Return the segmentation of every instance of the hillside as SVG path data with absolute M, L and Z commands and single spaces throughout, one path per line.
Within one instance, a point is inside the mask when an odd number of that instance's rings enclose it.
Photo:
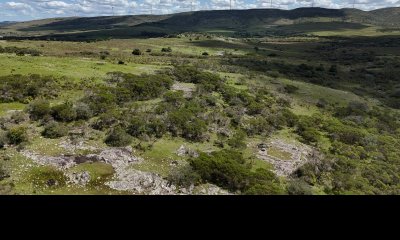
M 387 8 L 368 12 L 354 9 L 299 8 L 292 10 L 266 9 L 206 11 L 190 12 L 167 15 L 112 16 L 104 17 L 78 18 L 64 18 L 48 19 L 17 23 L 0 28 L 0 34 L 12 37 L 34 37 L 47 38 L 52 37 L 66 40 L 70 39 L 75 40 L 90 39 L 119 38 L 148 37 L 161 36 L 186 32 L 209 32 L 230 35 L 240 35 L 244 36 L 278 34 L 308 34 L 314 32 L 314 26 L 318 31 L 331 30 L 341 30 L 364 29 L 373 26 L 381 28 L 395 28 L 400 26 L 400 8 Z

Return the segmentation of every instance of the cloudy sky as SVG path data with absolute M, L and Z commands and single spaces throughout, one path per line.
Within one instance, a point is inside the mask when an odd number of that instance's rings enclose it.
M 0 21 L 18 21 L 53 17 L 76 16 L 120 15 L 135 14 L 161 14 L 186 11 L 195 10 L 224 9 L 229 9 L 230 0 L 0 0 Z M 272 8 L 290 9 L 300 7 L 308 7 L 313 5 L 318 7 L 339 8 L 353 7 L 353 0 L 272 0 L 272 5 L 270 0 L 232 0 L 235 9 L 264 8 Z M 355 0 L 355 6 L 360 9 L 367 10 L 385 7 L 389 7 L 400 6 L 400 0 Z

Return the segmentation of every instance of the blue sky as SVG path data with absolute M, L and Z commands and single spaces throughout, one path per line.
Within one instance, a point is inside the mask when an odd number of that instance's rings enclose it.
M 134 14 L 162 14 L 187 11 L 194 10 L 229 9 L 230 0 L 134 0 L 39 0 L 0 0 L 0 21 L 17 21 L 46 18 L 54 17 L 77 16 L 121 15 Z M 299 7 L 310 7 L 314 1 L 314 6 L 320 7 L 337 8 L 341 8 L 352 7 L 354 0 L 272 0 L 272 8 L 291 9 Z M 355 0 L 357 8 L 368 10 L 385 7 L 400 7 L 400 0 Z M 232 0 L 234 9 L 265 8 L 271 8 L 271 0 Z

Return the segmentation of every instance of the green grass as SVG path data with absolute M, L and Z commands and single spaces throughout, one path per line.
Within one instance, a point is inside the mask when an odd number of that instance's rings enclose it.
M 144 171 L 153 172 L 157 173 L 163 176 L 167 176 L 171 168 L 171 163 L 174 161 L 185 161 L 188 157 L 182 157 L 178 156 L 176 152 L 182 145 L 193 150 L 206 152 L 215 151 L 219 148 L 214 147 L 212 143 L 213 141 L 202 143 L 194 143 L 188 142 L 183 139 L 179 138 L 174 138 L 164 137 L 156 141 L 151 149 L 152 150 L 148 150 L 141 155 L 145 160 L 141 163 L 137 164 L 133 166 L 135 169 Z M 149 146 L 148 142 L 141 145 L 144 146 Z
M 99 162 L 94 162 L 96 163 L 86 163 L 80 164 L 68 170 L 71 174 L 71 172 L 78 173 L 86 171 L 90 174 L 91 179 L 89 184 L 92 186 L 100 186 L 106 182 L 107 180 L 111 180 L 112 177 L 115 172 L 112 166 L 108 164 Z
M 267 151 L 268 155 L 269 155 L 276 158 L 286 161 L 290 161 L 292 157 L 292 154 L 288 152 L 286 152 L 279 148 L 273 147 L 269 147 Z
M 21 103 L 15 102 L 11 103 L 0 103 L 0 117 L 7 115 L 9 112 L 10 111 L 20 110 L 24 110 L 26 106 L 26 105 Z
M 65 57 L 49 57 L 45 56 L 37 57 L 8 55 L 0 54 L 0 75 L 22 74 L 23 75 L 34 74 L 49 75 L 57 77 L 65 77 L 79 81 L 86 78 L 103 79 L 107 73 L 117 71 L 136 74 L 151 73 L 160 68 L 159 66 L 145 65 L 134 64 L 126 63 L 126 65 L 119 65 L 115 63 L 105 62 L 98 60 L 92 59 Z

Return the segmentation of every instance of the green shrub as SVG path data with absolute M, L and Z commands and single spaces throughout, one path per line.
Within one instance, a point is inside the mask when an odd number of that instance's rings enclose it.
M 134 55 L 139 56 L 137 55 L 142 55 L 142 53 L 140 49 L 134 49 L 132 53 Z
M 125 132 L 121 127 L 116 127 L 109 131 L 109 132 L 105 140 L 105 143 L 110 146 L 115 147 L 124 147 L 128 145 L 132 142 L 132 139 L 130 135 Z
M 65 103 L 58 105 L 54 106 L 52 109 L 52 115 L 56 120 L 66 122 L 70 122 L 75 120 L 77 116 L 77 114 L 76 110 L 71 102 L 65 102 Z
M 168 48 L 163 48 L 162 47 L 161 52 L 172 52 L 172 51 L 171 47 L 166 47 Z
M 257 169 L 254 173 L 244 159 L 242 154 L 236 151 L 228 150 L 223 150 L 218 152 L 213 152 L 209 154 L 203 153 L 202 152 L 198 158 L 191 158 L 189 161 L 191 166 L 196 173 L 200 175 L 202 181 L 209 182 L 232 191 L 240 191 L 245 194 L 280 194 L 284 192 L 280 185 L 280 184 L 274 173 L 265 169 Z
M 56 139 L 67 135 L 68 133 L 68 129 L 64 124 L 56 122 L 50 122 L 44 127 L 44 131 L 42 133 L 43 136 L 47 138 Z
M 11 144 L 18 145 L 20 144 L 28 141 L 27 127 L 23 126 L 15 126 L 8 130 L 7 135 L 8 140 Z
M 29 104 L 27 109 L 30 116 L 33 120 L 39 120 L 45 117 L 46 116 L 51 114 L 50 102 L 47 100 L 39 99 Z

